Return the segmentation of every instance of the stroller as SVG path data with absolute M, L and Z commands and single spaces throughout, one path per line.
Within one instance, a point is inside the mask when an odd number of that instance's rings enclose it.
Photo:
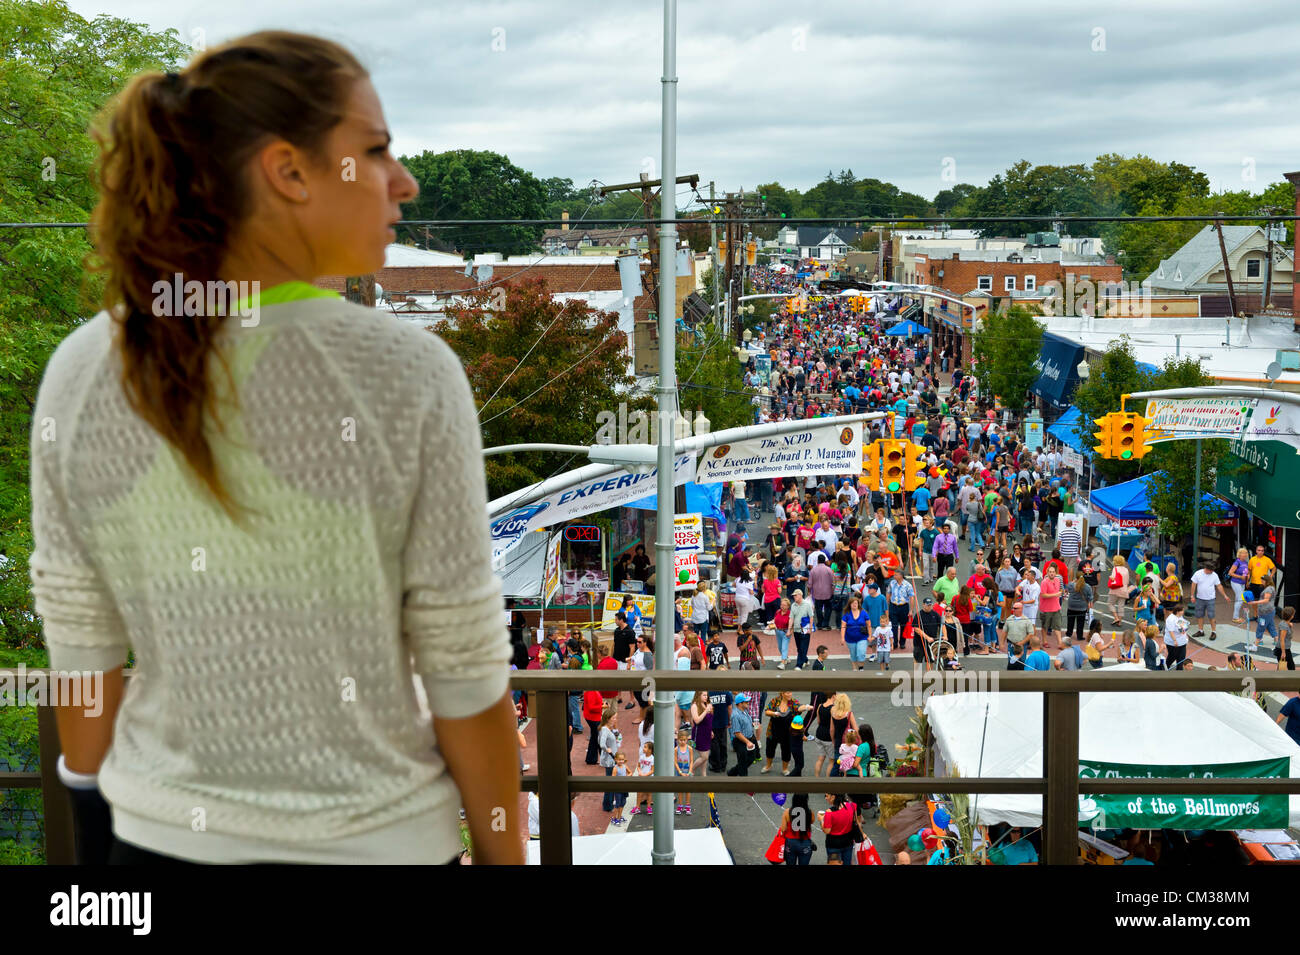
M 883 776 L 890 761 L 887 748 L 884 744 L 877 742 L 876 746 L 864 767 L 864 774 L 869 777 L 878 777 Z M 871 810 L 878 819 L 879 814 L 880 802 L 878 793 L 864 793 L 859 801 L 859 807 L 861 811 Z

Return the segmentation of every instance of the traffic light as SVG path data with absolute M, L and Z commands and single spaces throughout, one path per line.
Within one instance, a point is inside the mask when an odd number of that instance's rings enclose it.
M 877 441 L 863 445 L 863 474 L 865 478 L 867 487 L 872 492 L 880 489 L 881 443 L 878 439 Z
M 1111 412 L 1095 421 L 1102 429 L 1094 434 L 1097 439 L 1096 453 L 1101 457 L 1127 461 L 1140 459 L 1151 449 L 1147 444 L 1148 436 L 1146 430 L 1149 420 L 1133 412 Z
M 1138 460 L 1149 450 L 1145 442 L 1145 428 L 1148 420 L 1133 412 L 1120 413 L 1117 429 L 1113 441 L 1113 447 L 1117 457 L 1122 460 Z
M 928 477 L 928 465 L 926 447 L 907 441 L 905 451 L 905 474 L 904 489 L 909 493 L 926 484 Z
M 1111 412 L 1094 421 L 1101 429 L 1093 433 L 1096 440 L 1095 451 L 1097 456 L 1109 459 L 1115 457 L 1113 450 L 1113 436 L 1119 412 Z
M 881 474 L 884 490 L 889 493 L 898 493 L 904 491 L 905 479 L 906 447 L 908 442 L 895 439 L 883 439 L 879 442 L 881 446 Z

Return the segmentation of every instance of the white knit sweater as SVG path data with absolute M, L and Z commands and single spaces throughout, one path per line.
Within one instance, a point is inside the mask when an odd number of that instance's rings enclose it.
M 457 851 L 457 793 L 417 705 L 413 673 L 422 676 L 434 716 L 462 719 L 500 700 L 507 687 L 509 648 L 498 581 L 492 573 L 479 428 L 468 383 L 456 355 L 432 333 L 335 298 L 316 298 L 263 307 L 255 328 L 228 319 L 219 345 L 233 372 L 239 411 L 227 400 L 224 373 L 214 365 L 227 433 L 211 437 L 222 480 L 250 516 L 241 528 L 205 496 L 177 453 L 130 409 L 122 392 L 111 319 L 103 312 L 69 335 L 49 362 L 35 409 L 32 446 L 33 590 L 54 669 L 118 668 L 134 648 L 137 663 L 99 779 L 120 836 L 156 851 L 214 861 L 295 860 L 446 861 Z

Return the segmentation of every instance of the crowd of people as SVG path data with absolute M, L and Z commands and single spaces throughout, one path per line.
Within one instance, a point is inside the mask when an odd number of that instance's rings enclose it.
M 910 649 L 913 668 L 961 669 L 969 655 L 1002 655 L 1009 670 L 1080 671 L 1128 661 L 1154 670 L 1185 667 L 1189 635 L 1217 637 L 1215 599 L 1234 592 L 1233 620 L 1253 616 L 1259 636 L 1273 637 L 1279 666 L 1294 667 L 1290 649 L 1292 609 L 1274 612 L 1275 568 L 1261 547 L 1253 558 L 1243 552 L 1223 580 L 1211 564 L 1198 568 L 1185 587 L 1175 566 L 1144 561 L 1134 567 L 1090 544 L 1060 448 L 1027 448 L 1018 436 L 1018 421 L 979 392 L 977 378 L 958 369 L 943 383 L 927 340 L 896 340 L 882 334 L 890 313 L 852 312 L 842 300 L 826 299 L 797 314 L 782 310 L 758 338 L 772 359 L 766 397 L 755 400 L 758 421 L 877 411 L 892 415 L 869 424 L 863 440 L 900 436 L 926 448 L 927 482 L 908 495 L 869 487 L 863 475 L 825 475 L 734 483 L 725 489 L 722 505 L 729 519 L 716 587 L 707 579 L 676 604 L 674 665 L 695 670 L 824 669 L 837 638 L 853 669 L 889 668 Z M 856 720 L 848 694 L 678 693 L 673 761 L 679 775 L 772 773 L 795 776 L 879 774 L 890 761 L 868 725 Z M 571 700 L 571 733 L 589 733 L 586 760 L 619 777 L 652 774 L 654 709 L 645 697 L 591 692 Z M 628 597 L 609 652 L 573 634 L 546 642 L 542 666 L 652 668 L 653 638 Z M 855 802 L 830 796 L 830 806 L 788 832 L 786 860 L 798 865 L 814 825 L 844 842 L 851 823 L 839 817 Z M 604 798 L 613 825 L 623 825 L 629 796 L 632 814 L 654 810 L 631 780 Z M 735 620 L 723 628 L 723 592 L 734 595 Z M 691 814 L 690 794 L 681 793 L 675 812 Z M 626 746 L 618 724 L 625 713 L 632 720 Z M 1249 655 L 1233 654 L 1227 665 L 1250 667 Z M 782 280 L 760 273 L 759 284 L 778 289 Z M 756 511 L 772 520 L 750 533 Z

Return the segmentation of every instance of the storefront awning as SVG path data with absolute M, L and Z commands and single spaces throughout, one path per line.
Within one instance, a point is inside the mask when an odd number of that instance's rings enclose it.
M 1046 332 L 1043 337 L 1039 359 L 1034 363 L 1040 372 L 1039 377 L 1030 388 L 1030 392 L 1057 408 L 1066 408 L 1079 382 L 1076 368 L 1085 355 L 1085 346 Z

